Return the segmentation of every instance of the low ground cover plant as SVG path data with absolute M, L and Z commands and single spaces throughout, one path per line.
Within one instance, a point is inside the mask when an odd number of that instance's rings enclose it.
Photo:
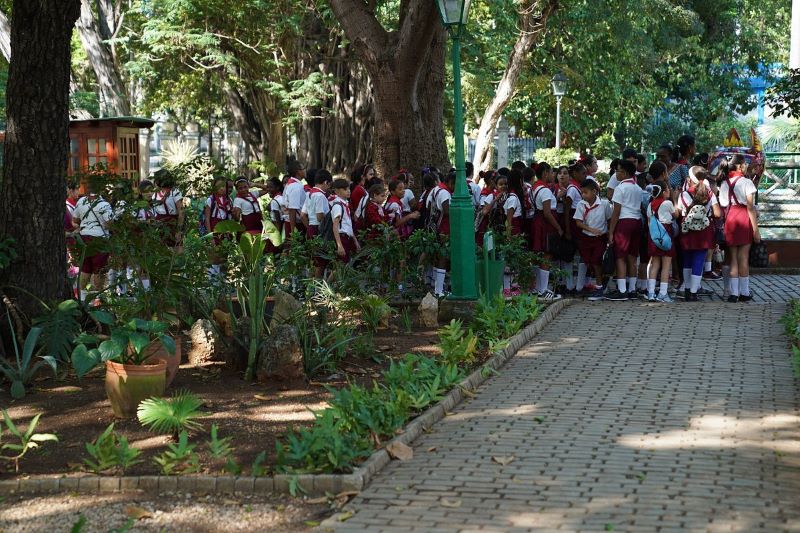
M 781 322 L 784 326 L 786 335 L 789 337 L 792 344 L 792 362 L 794 370 L 796 376 L 800 376 L 800 300 L 792 300 L 789 304 L 787 312 L 781 319 Z
M 0 459 L 14 463 L 15 467 L 15 472 L 19 472 L 19 462 L 28 451 L 39 448 L 40 443 L 50 441 L 57 442 L 58 438 L 55 434 L 43 433 L 35 433 L 41 414 L 35 415 L 30 421 L 26 430 L 20 429 L 11 419 L 7 411 L 3 409 L 2 413 L 5 429 L 0 425 Z

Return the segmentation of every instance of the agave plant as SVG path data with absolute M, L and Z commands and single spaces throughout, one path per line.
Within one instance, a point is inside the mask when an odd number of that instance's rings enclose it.
M 186 390 L 182 390 L 174 393 L 173 397 L 168 399 L 162 398 L 149 398 L 140 403 L 137 410 L 138 421 L 153 431 L 157 433 L 176 435 L 181 431 L 196 431 L 203 427 L 196 419 L 206 416 L 198 409 L 203 405 L 203 401 L 196 395 Z
M 197 144 L 183 139 L 168 140 L 163 144 L 161 155 L 164 167 L 173 168 L 192 161 L 198 154 Z
M 13 399 L 20 399 L 25 396 L 26 386 L 42 366 L 49 365 L 55 374 L 57 370 L 57 361 L 51 356 L 40 356 L 40 360 L 35 362 L 33 360 L 42 329 L 38 327 L 32 327 L 25 340 L 21 354 L 15 335 L 11 334 L 16 360 L 16 365 L 0 357 L 0 371 L 11 384 L 10 392 Z M 9 327 L 13 329 L 9 315 Z

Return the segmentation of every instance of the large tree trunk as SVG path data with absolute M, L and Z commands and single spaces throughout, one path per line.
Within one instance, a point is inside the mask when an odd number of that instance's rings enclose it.
M 526 58 L 534 46 L 545 32 L 547 19 L 556 9 L 558 5 L 558 0 L 548 0 L 544 2 L 536 1 L 527 1 L 520 12 L 520 33 L 510 55 L 506 69 L 496 89 L 495 95 L 484 113 L 479 128 L 473 160 L 473 164 L 476 170 L 488 170 L 492 164 L 492 140 L 500 117 L 513 96 Z
M 105 115 L 128 116 L 131 111 L 130 100 L 127 89 L 120 74 L 111 46 L 105 41 L 111 37 L 108 15 L 103 9 L 96 17 L 89 0 L 80 0 L 81 7 L 79 20 L 76 25 L 83 45 L 96 76 L 100 95 L 101 112 Z M 103 28 L 108 33 L 104 35 Z
M 63 222 L 65 211 L 65 179 L 68 153 L 69 99 L 71 38 L 73 26 L 80 10 L 79 0 L 14 0 L 11 39 L 12 56 L 7 87 L 7 127 L 4 151 L 3 181 L 0 185 L 0 236 L 13 238 L 18 257 L 11 266 L 1 273 L 4 290 L 22 289 L 45 301 L 52 301 L 65 296 L 66 261 Z M 36 302 L 27 295 L 17 299 L 23 309 L 31 313 L 39 311 Z
M 398 31 L 387 32 L 376 19 L 373 3 L 366 3 L 362 0 L 330 0 L 330 6 L 360 60 L 368 72 L 374 88 L 375 124 L 375 166 L 380 176 L 389 177 L 403 166 L 415 170 L 429 164 L 447 166 L 447 155 L 442 121 L 443 112 L 445 33 L 436 11 L 435 2 L 427 0 L 402 0 L 400 8 L 400 26 Z

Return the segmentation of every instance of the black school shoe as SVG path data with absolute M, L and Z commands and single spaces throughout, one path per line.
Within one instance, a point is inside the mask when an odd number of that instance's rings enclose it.
M 744 296 L 745 295 L 740 295 L 738 298 L 738 302 L 750 302 L 752 299 L 752 295 Z
M 728 297 L 727 302 L 730 303 L 737 303 L 739 300 L 739 296 L 733 295 L 732 295 Z
M 618 301 L 626 301 L 630 298 L 627 293 L 623 293 L 618 290 L 605 294 L 605 300 Z

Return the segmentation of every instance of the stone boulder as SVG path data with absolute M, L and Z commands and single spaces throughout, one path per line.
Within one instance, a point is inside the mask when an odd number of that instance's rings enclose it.
M 207 319 L 200 319 L 193 324 L 189 333 L 189 338 L 191 345 L 187 355 L 188 362 L 195 365 L 209 362 L 218 359 L 219 352 L 221 352 L 221 340 L 211 321 Z
M 290 325 L 282 324 L 271 327 L 271 333 L 264 341 L 259 352 L 256 373 L 257 380 L 263 382 L 267 381 L 300 379 L 304 377 L 303 356 L 297 329 Z
M 270 329 L 274 329 L 278 325 L 289 323 L 296 318 L 298 313 L 302 310 L 302 305 L 294 296 L 279 289 L 275 289 L 274 294 L 274 307 L 272 313 L 272 319 L 270 323 Z
M 418 309 L 419 313 L 419 322 L 423 327 L 432 328 L 438 327 L 438 309 L 439 307 L 438 300 L 434 295 L 429 292 L 423 299 Z

